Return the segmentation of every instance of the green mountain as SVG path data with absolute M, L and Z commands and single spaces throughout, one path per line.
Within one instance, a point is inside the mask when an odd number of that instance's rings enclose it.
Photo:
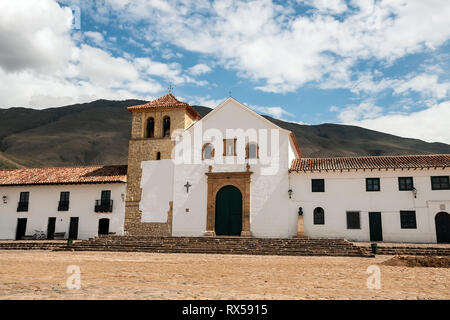
M 127 164 L 128 141 L 131 129 L 131 116 L 126 107 L 143 103 L 146 101 L 134 100 L 116 101 L 98 100 L 92 102 L 42 110 L 19 108 L 0 109 L 0 168 L 63 166 L 106 164 Z M 354 126 L 332 124 L 304 125 L 282 121 L 266 116 L 266 118 L 283 128 L 293 131 L 297 138 L 304 157 L 320 157 L 343 156 L 421 154 L 450 153 L 450 145 L 439 143 L 428 143 L 420 140 L 404 138 Z M 208 107 L 193 106 L 203 116 L 212 110 Z

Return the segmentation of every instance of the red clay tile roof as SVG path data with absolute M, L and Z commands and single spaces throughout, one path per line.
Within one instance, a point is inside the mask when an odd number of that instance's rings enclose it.
M 450 167 L 450 154 L 438 154 L 434 155 L 417 155 L 395 156 L 376 156 L 354 157 L 324 158 L 302 158 L 293 160 L 290 171 L 307 171 L 330 170 L 368 169 L 385 169 L 408 168 L 428 168 L 435 167 L 446 168 Z
M 195 119 L 200 119 L 201 117 L 199 113 L 188 104 L 184 102 L 178 100 L 170 93 L 147 103 L 141 105 L 131 106 L 127 108 L 130 111 L 146 110 L 154 108 L 162 108 L 160 107 L 166 108 L 181 107 L 185 108 L 192 114 Z
M 80 184 L 103 183 L 115 183 L 117 182 L 126 183 L 127 165 L 107 165 L 105 166 L 71 167 L 39 168 L 8 170 L 0 170 L 0 186 L 27 185 L 65 184 Z

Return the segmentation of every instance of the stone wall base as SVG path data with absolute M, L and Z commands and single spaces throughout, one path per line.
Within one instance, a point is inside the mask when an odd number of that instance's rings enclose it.
M 164 236 L 172 236 L 172 227 L 173 203 L 171 200 L 170 204 L 170 208 L 168 212 L 168 219 L 166 223 L 153 223 L 141 222 L 141 214 L 139 210 L 138 206 L 132 205 L 128 205 L 126 209 L 127 209 L 128 214 L 125 219 L 125 225 L 124 227 L 125 235 L 138 236 L 153 236 L 157 237 Z

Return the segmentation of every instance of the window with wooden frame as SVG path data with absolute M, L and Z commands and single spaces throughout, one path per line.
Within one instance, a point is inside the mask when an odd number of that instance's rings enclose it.
M 403 210 L 405 211 L 400 211 L 400 216 L 401 228 L 404 229 L 415 229 L 417 228 L 416 217 L 416 211 L 408 210 Z
M 413 178 L 414 177 L 400 177 L 398 178 L 399 190 L 402 191 L 410 191 L 414 189 Z
M 325 224 L 324 217 L 324 209 L 320 207 L 318 207 L 314 209 L 313 215 L 313 219 L 314 225 L 321 225 Z
M 312 187 L 312 192 L 325 192 L 325 188 L 324 179 L 312 179 L 311 183 Z
M 374 192 L 380 191 L 380 178 L 366 178 L 366 190 L 367 192 L 371 192 L 376 191 Z
M 259 148 L 258 144 L 254 142 L 251 142 L 246 145 L 246 159 L 258 159 L 259 157 Z
M 450 180 L 449 176 L 432 176 L 431 179 L 432 190 L 449 190 L 450 188 Z
M 347 229 L 360 229 L 360 212 L 358 211 L 348 211 L 346 212 L 347 218 Z
M 215 151 L 212 144 L 211 143 L 207 143 L 203 145 L 202 152 L 202 160 L 210 160 L 214 158 L 214 151 Z
M 237 138 L 233 138 L 235 139 L 223 139 L 223 156 L 237 156 L 236 147 Z

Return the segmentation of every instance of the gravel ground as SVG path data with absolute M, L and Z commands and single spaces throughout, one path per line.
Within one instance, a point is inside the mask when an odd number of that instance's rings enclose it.
M 393 256 L 379 256 L 375 258 L 316 257 L 258 256 L 230 255 L 174 254 L 87 252 L 6 251 L 0 251 L 0 299 L 450 299 L 450 269 L 446 268 L 391 266 L 381 265 L 385 261 Z M 81 271 L 81 289 L 67 289 L 66 282 L 70 274 L 66 273 L 69 265 L 77 265 Z M 370 274 L 366 273 L 367 267 L 373 265 L 379 266 L 381 273 L 381 289 L 368 289 L 366 283 Z

